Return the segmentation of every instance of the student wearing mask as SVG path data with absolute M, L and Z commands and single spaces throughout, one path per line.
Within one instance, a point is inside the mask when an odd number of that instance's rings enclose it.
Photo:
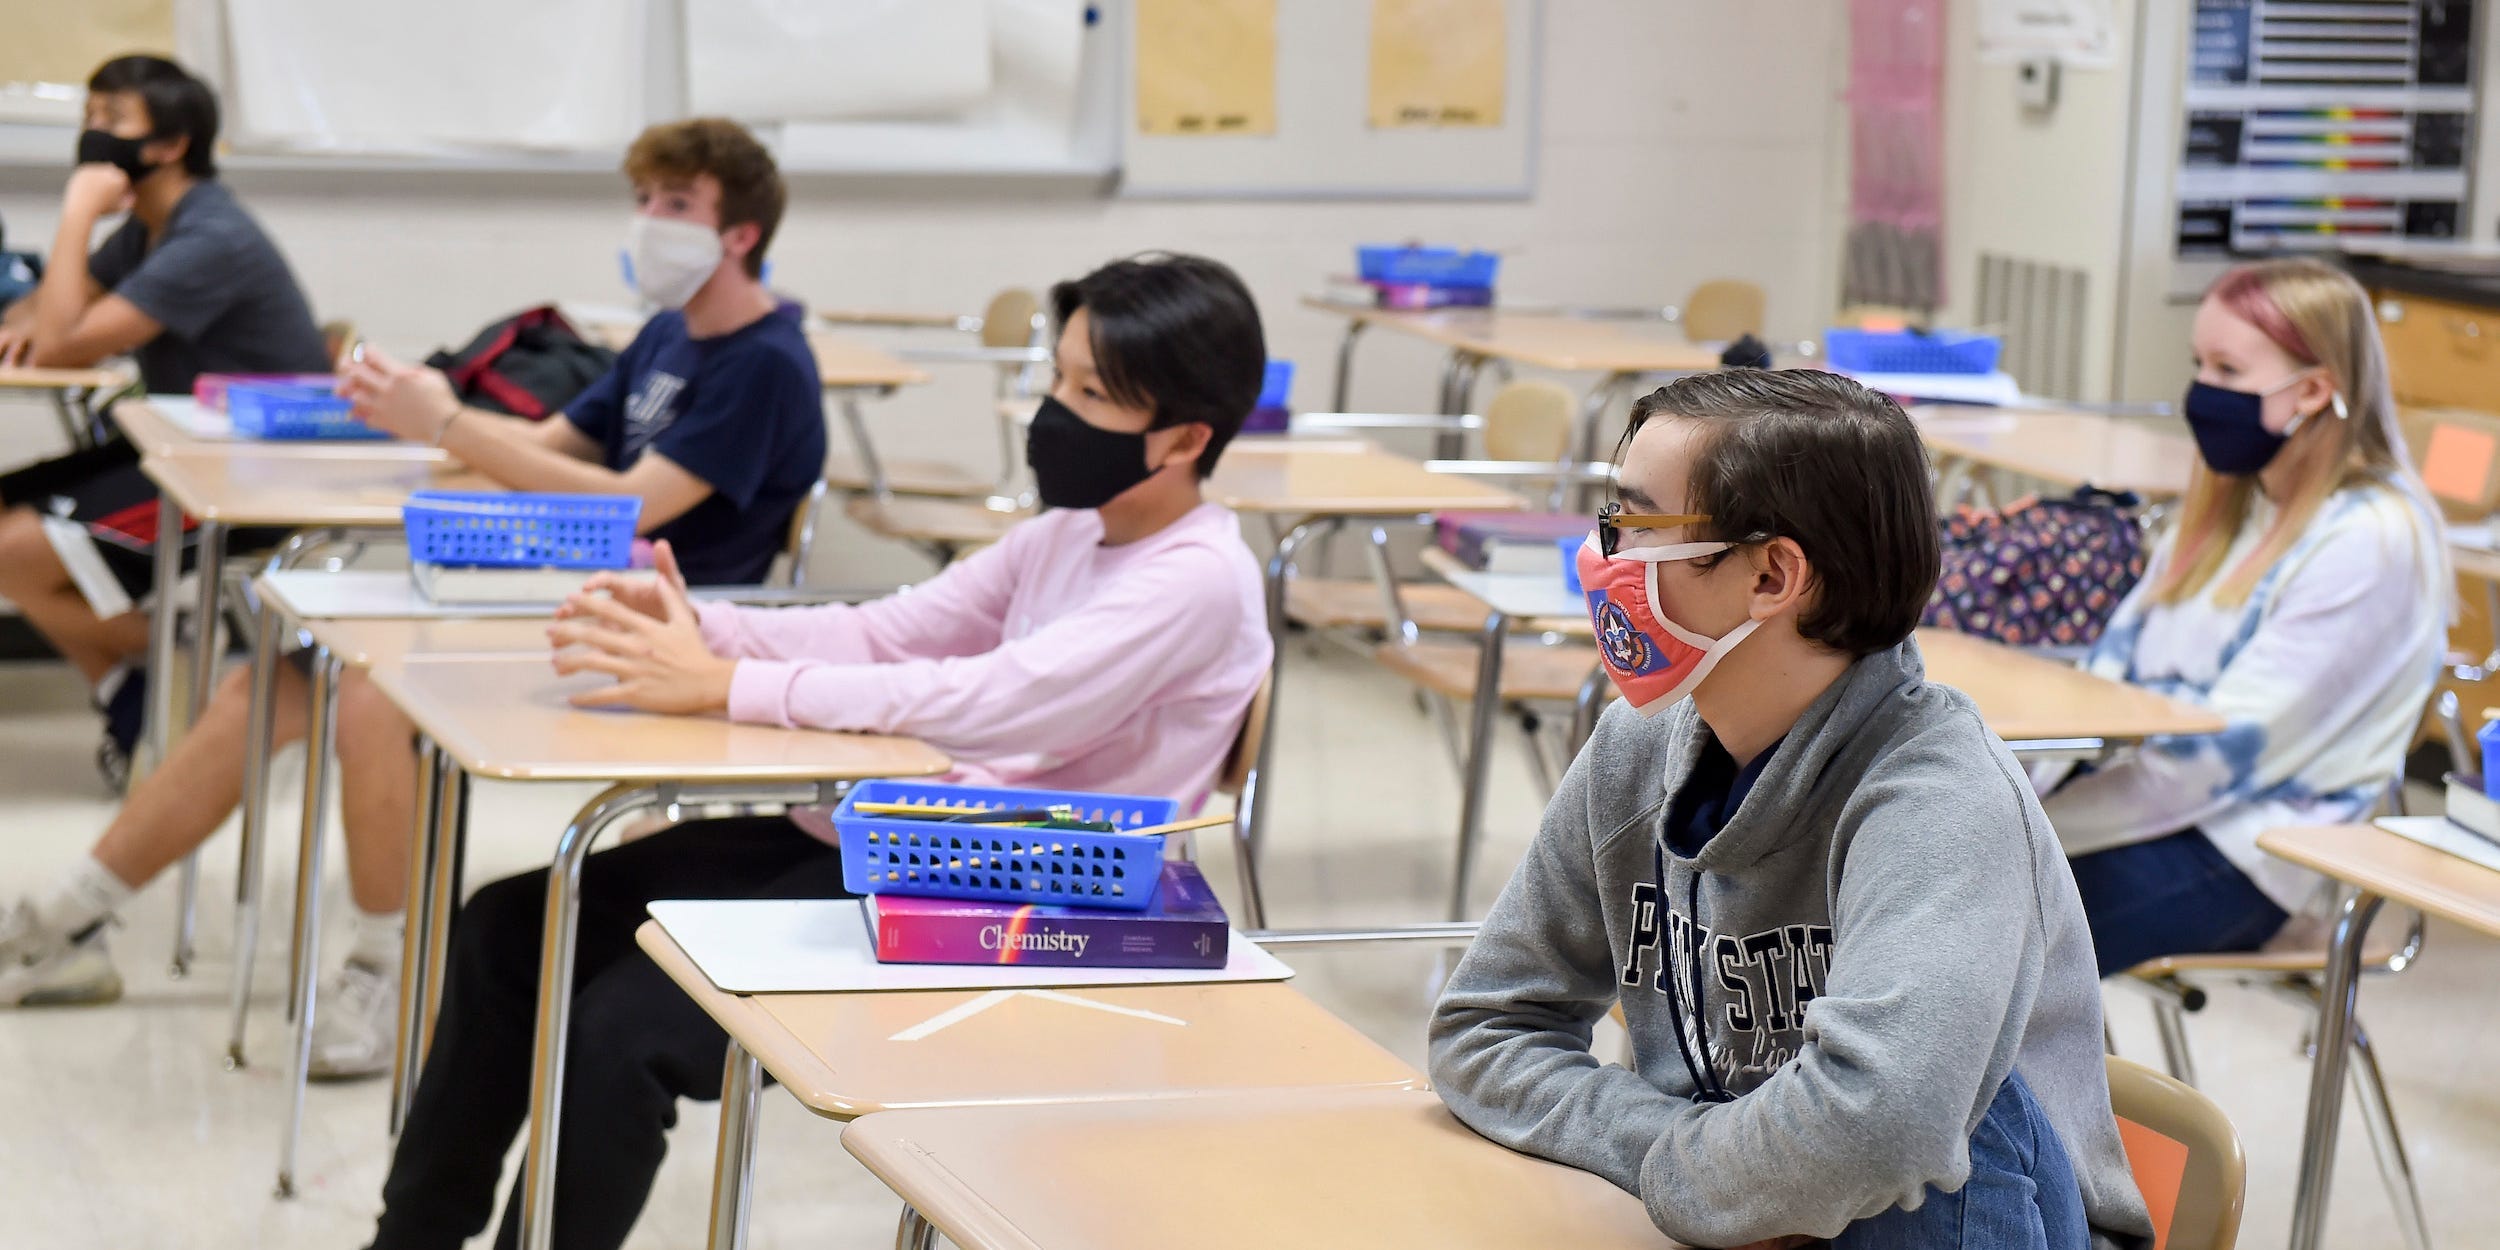
M 2063 778 L 2043 801 L 2072 861 L 2104 975 L 2162 955 L 2253 950 L 2277 933 L 2318 887 L 2317 877 L 2261 853 L 2254 840 L 2263 829 L 2363 820 L 2399 772 L 2445 649 L 2448 577 L 2439 517 L 2405 452 L 2370 300 L 2348 275 L 2314 260 L 2278 260 L 2243 266 L 2221 277 L 2201 302 L 2191 330 L 2197 373 L 2183 407 L 2201 458 L 2173 524 L 2088 658 L 2086 668 L 2211 709 L 2227 722 L 2221 734 L 2160 739 Z
M 439 444 L 470 467 L 513 489 L 639 495 L 642 532 L 672 542 L 685 578 L 699 584 L 759 582 L 784 544 L 790 518 L 817 481 L 826 452 L 819 378 L 795 308 L 783 306 L 759 281 L 763 252 L 783 211 L 785 189 L 769 153 L 734 122 L 703 118 L 651 127 L 630 148 L 625 163 L 637 206 L 628 232 L 644 296 L 661 308 L 608 372 L 554 418 L 536 424 L 461 406 L 443 375 L 372 352 L 341 381 L 364 421 L 403 437 Z M 100 841 L 48 890 L 0 910 L 0 1005 L 110 1002 L 122 988 L 104 945 L 105 921 L 138 889 L 204 842 L 239 801 L 249 700 L 245 673 L 225 679 L 195 729 L 131 795 Z M 406 864 L 416 802 L 415 727 L 357 671 L 340 682 L 337 740 L 353 920 L 346 962 L 324 982 L 314 1044 L 313 1073 L 327 1080 L 371 1075 L 387 1068 L 396 1010 Z M 271 719 L 279 742 L 305 733 L 306 679 L 284 665 Z
M 169 59 L 126 55 L 105 63 L 90 77 L 74 169 L 63 192 L 59 225 L 40 286 L 0 313 L 0 364 L 85 368 L 128 353 L 149 392 L 187 394 L 199 373 L 320 373 L 331 367 L 322 335 L 284 257 L 217 174 L 218 104 L 209 87 Z M 156 489 L 138 469 L 135 450 L 116 436 L 101 445 L 0 476 L 0 592 L 90 684 L 108 722 L 98 764 L 115 788 L 123 784 L 142 719 L 146 674 L 129 667 L 146 650 L 157 520 Z M 119 213 L 127 217 L 91 254 L 90 242 L 100 223 Z M 239 532 L 242 543 L 276 536 L 273 530 Z
M 1608 710 L 1549 805 L 1538 835 L 1448 984 L 1430 1025 L 1431 1076 L 1456 1116 L 1495 1142 L 1596 1173 L 1640 1197 L 1661 1231 L 1695 1246 L 2012 1247 L 2065 1250 L 2151 1232 L 2122 1153 L 2103 1072 L 2100 999 L 2084 919 L 2057 842 L 2012 757 L 1961 693 L 1926 681 L 1912 633 L 1939 566 L 1926 457 L 1899 406 L 1835 373 L 1738 370 L 1683 379 L 1635 403 L 1620 453 L 1619 497 L 1577 559 L 1605 665 L 1626 699 Z M 1628 1070 L 1589 1053 L 1593 1025 L 1619 1002 L 1633 1042 Z
M 1204 500 L 1199 487 L 1257 400 L 1266 357 L 1256 305 L 1232 271 L 1201 257 L 1150 254 L 1114 263 L 1052 291 L 1059 328 L 1056 382 L 1032 424 L 1027 455 L 1046 511 L 908 593 L 868 604 L 768 610 L 690 603 L 673 561 L 663 554 L 657 578 L 595 577 L 552 630 L 557 670 L 615 677 L 575 702 L 768 724 L 915 735 L 955 758 L 957 779 L 974 784 L 1169 795 L 1194 805 L 1204 799 L 1270 660 L 1259 573 L 1231 512 Z M 668 897 L 818 898 L 844 895 L 839 852 L 780 817 L 693 822 L 591 855 L 583 866 L 575 999 L 553 1217 L 559 1245 L 614 1248 L 626 1239 L 661 1160 L 678 1098 L 718 1098 L 726 1035 L 634 945 L 647 902 Z M 375 1250 L 456 1247 L 487 1225 L 506 1149 L 526 1116 L 545 880 L 543 869 L 483 887 L 456 919 L 444 1005 L 386 1183 Z M 516 1246 L 520 1202 L 508 1198 L 496 1245 Z

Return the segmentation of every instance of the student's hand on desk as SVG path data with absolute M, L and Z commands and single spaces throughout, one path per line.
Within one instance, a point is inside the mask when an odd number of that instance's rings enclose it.
M 128 209 L 133 197 L 130 179 L 120 168 L 109 164 L 92 163 L 77 165 L 65 185 L 63 196 L 64 216 L 92 221 Z
M 669 540 L 662 539 L 653 545 L 653 572 L 649 575 L 600 571 L 585 583 L 576 598 L 605 592 L 609 597 L 643 615 L 655 618 L 666 618 L 668 589 L 672 587 L 679 598 L 686 598 L 687 584 L 674 557 Z M 580 614 L 570 601 L 558 608 L 557 619 L 567 619 Z
M 449 380 L 439 370 L 396 360 L 377 348 L 366 347 L 364 359 L 347 364 L 341 372 L 338 393 L 352 401 L 355 417 L 365 424 L 407 441 L 437 444 L 462 406 Z
M 27 330 L 15 327 L 0 325 L 0 367 L 14 367 L 24 364 L 31 347 L 31 333 Z
M 647 584 L 657 587 L 663 610 L 657 617 L 639 612 L 618 599 L 585 591 L 571 596 L 548 635 L 558 648 L 553 660 L 557 673 L 600 672 L 616 677 L 618 684 L 573 695 L 570 702 L 581 707 L 625 707 L 661 713 L 702 714 L 726 709 L 736 662 L 713 655 L 703 641 L 694 611 L 680 583 L 663 576 Z

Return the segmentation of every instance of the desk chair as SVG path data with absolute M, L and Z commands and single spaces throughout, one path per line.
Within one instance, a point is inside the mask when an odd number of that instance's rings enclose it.
M 2221 978 L 2257 988 L 2296 1004 L 2314 1020 L 2321 1009 L 2327 955 L 2322 934 L 2314 942 L 2287 949 L 2172 956 L 2151 960 L 2119 974 L 2150 994 L 2169 1077 L 2193 1087 L 2195 1076 L 2184 1016 L 2208 1006 L 2209 998 L 2200 982 Z M 2351 1032 L 2351 1083 L 2407 1250 L 2430 1250 L 2427 1225 L 2416 1183 L 2370 1036 L 2356 1017 Z M 2416 911 L 2399 946 L 2365 951 L 2361 971 L 2366 974 L 2399 974 L 2419 957 L 2425 938 L 2425 919 Z M 2391 782 L 2384 810 L 2402 814 L 2401 777 Z
M 1564 306 L 1551 310 L 1565 317 L 1594 320 L 1654 320 L 1681 325 L 1688 341 L 1698 343 L 1726 343 L 1748 334 L 1763 336 L 1768 298 L 1759 284 L 1739 279 L 1712 279 L 1695 286 L 1680 306 Z
M 1333 413 L 1307 414 L 1294 418 L 1294 431 L 1412 430 L 1479 433 L 1488 460 L 1508 466 L 1558 466 L 1568 463 L 1576 402 L 1568 389 L 1548 380 L 1510 382 L 1498 391 L 1482 413 L 1452 417 L 1421 415 Z M 1353 630 L 1376 633 L 1387 630 L 1400 610 L 1384 598 L 1386 562 L 1380 561 L 1371 580 L 1297 576 L 1287 584 L 1287 619 L 1324 633 Z M 1397 587 L 1404 618 L 1422 632 L 1473 634 L 1486 618 L 1482 604 L 1456 588 L 1432 583 Z M 1386 531 L 1375 527 L 1372 536 L 1375 551 L 1386 553 Z M 1459 472 L 1458 462 L 1434 462 L 1442 471 Z
M 2217 1104 L 2192 1087 L 2114 1055 L 2105 1060 L 2112 1105 L 2132 1174 L 2146 1199 L 2155 1227 L 2154 1250 L 2231 1250 L 2236 1238 L 2245 1196 L 2246 1160 L 2237 1132 Z
M 1003 402 L 1040 393 L 1051 358 L 1048 323 L 1035 293 L 1020 287 L 997 292 L 981 315 L 935 317 L 836 311 L 820 314 L 831 324 L 950 329 L 975 336 L 975 345 L 963 347 L 909 348 L 895 353 L 904 360 L 927 364 L 987 364 L 996 371 L 996 397 Z M 1005 493 L 1012 484 L 1020 460 L 1013 426 L 1002 418 L 999 427 L 1000 471 L 987 479 L 952 461 L 890 460 L 875 453 L 863 428 L 850 430 L 857 445 L 850 454 L 837 453 L 828 460 L 826 478 L 836 489 L 887 498 L 898 495 L 976 500 Z
M 1263 892 L 1257 873 L 1257 847 L 1252 835 L 1257 826 L 1253 818 L 1259 798 L 1259 758 L 1269 726 L 1273 676 L 1263 679 L 1246 712 L 1239 733 L 1230 748 L 1216 782 L 1215 791 L 1234 798 L 1233 831 L 1235 859 L 1241 886 L 1242 927 L 1253 929 L 1265 928 Z M 1191 832 L 1184 845 L 1190 858 L 1195 859 L 1195 832 Z

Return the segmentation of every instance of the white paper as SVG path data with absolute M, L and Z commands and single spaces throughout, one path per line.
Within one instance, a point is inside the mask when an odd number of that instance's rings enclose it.
M 248 142 L 308 150 L 436 155 L 475 149 L 613 150 L 642 128 L 644 70 L 643 5 L 609 0 L 431 0 L 419 7 L 320 0 L 225 0 L 234 71 L 228 93 L 237 135 Z
M 993 87 L 990 0 L 684 0 L 684 42 L 689 110 L 761 120 L 829 120 L 942 116 L 961 113 L 987 98 Z
M 1870 389 L 1893 395 L 1905 395 L 1922 400 L 1969 404 L 2014 405 L 2022 401 L 2019 386 L 2010 375 L 2001 370 L 1985 374 L 1896 374 L 1842 371 Z
M 236 438 L 230 418 L 223 412 L 206 407 L 188 394 L 150 394 L 146 399 L 147 406 L 190 437 L 207 441 L 231 441 Z
M 2379 819 L 2376 823 L 2382 829 L 2494 871 L 2500 871 L 2500 847 L 2442 817 L 2395 817 Z
M 371 619 L 516 618 L 552 616 L 556 604 L 436 604 L 420 592 L 407 569 L 322 571 L 306 569 L 264 573 L 255 584 L 289 616 L 299 621 Z
M 2111 0 L 1983 0 L 1979 7 L 1979 48 L 1982 60 L 1998 63 L 2047 57 L 2077 68 L 2108 68 L 2114 64 L 2115 25 Z
M 1274 981 L 1292 978 L 1293 970 L 1233 930 L 1225 969 L 1161 969 L 889 964 L 877 963 L 859 900 L 667 900 L 648 903 L 649 913 L 714 985 L 729 993 L 915 991 Z
M 792 121 L 782 127 L 777 151 L 786 167 L 942 172 L 969 167 L 991 170 L 1060 170 L 1075 158 L 1086 49 L 1083 0 L 989 0 L 992 84 L 988 93 L 953 116 L 912 120 Z

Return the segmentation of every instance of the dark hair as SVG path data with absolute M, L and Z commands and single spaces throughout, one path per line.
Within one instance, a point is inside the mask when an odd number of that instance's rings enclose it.
M 219 106 L 213 90 L 172 60 L 150 55 L 126 55 L 109 60 L 94 71 L 87 84 L 89 93 L 128 93 L 138 95 L 146 110 L 150 125 L 149 139 L 187 138 L 182 165 L 195 178 L 213 178 L 216 174 L 214 147 L 219 128 Z
M 1117 260 L 1081 278 L 1056 284 L 1050 291 L 1054 315 L 1061 328 L 1079 308 L 1088 310 L 1094 363 L 1108 395 L 1118 403 L 1151 411 L 1150 430 L 1195 423 L 1208 425 L 1213 432 L 1195 467 L 1199 478 L 1206 478 L 1257 402 L 1264 379 L 1266 356 L 1261 319 L 1248 289 L 1228 266 L 1200 256 L 1157 252 Z
M 1801 636 L 1854 658 L 1896 646 L 1914 631 L 1939 575 L 1940 555 L 1928 460 L 1915 426 L 1895 401 L 1838 374 L 1808 369 L 1777 371 L 1742 369 L 1696 375 L 1657 389 L 1634 404 L 1618 455 L 1653 414 L 1695 421 L 1701 426 L 1687 484 L 1688 509 L 1714 517 L 1705 528 L 1713 539 L 1745 543 L 1786 536 L 1801 547 L 1819 591 L 1797 623 Z
M 720 184 L 720 227 L 752 223 L 759 226 L 758 242 L 743 260 L 749 275 L 761 277 L 763 258 L 786 208 L 787 190 L 772 154 L 743 126 L 726 118 L 704 117 L 654 125 L 642 132 L 627 149 L 622 169 L 633 182 L 688 182 L 707 173 Z

